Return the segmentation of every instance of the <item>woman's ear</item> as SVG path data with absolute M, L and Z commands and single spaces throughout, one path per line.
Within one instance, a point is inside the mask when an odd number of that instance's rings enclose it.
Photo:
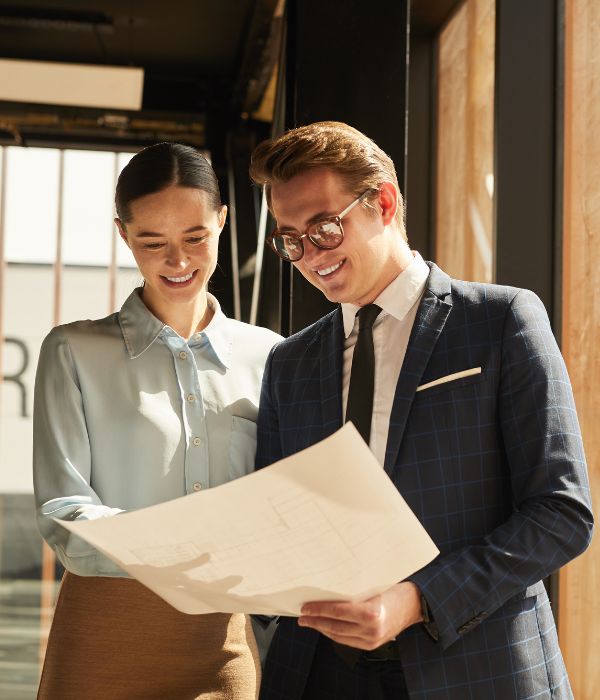
M 225 224 L 227 215 L 227 207 L 226 205 L 222 205 L 219 211 L 218 216 L 218 223 L 220 230 L 222 230 Z
M 119 233 L 120 236 L 129 248 L 131 248 L 130 244 L 129 243 L 127 233 L 125 229 L 125 227 L 119 218 L 115 218 L 114 221 L 118 229 Z

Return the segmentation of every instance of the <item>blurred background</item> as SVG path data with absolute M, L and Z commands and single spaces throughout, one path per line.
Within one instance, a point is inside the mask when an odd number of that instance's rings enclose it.
M 249 155 L 258 141 L 294 126 L 328 118 L 346 121 L 374 138 L 394 160 L 405 197 L 409 243 L 455 277 L 532 288 L 544 301 L 571 375 L 584 436 L 593 490 L 600 477 L 599 399 L 600 373 L 600 188 L 600 2 L 590 0 L 382 0 L 375 6 L 355 0 L 48 0 L 0 2 L 0 502 L 0 698 L 8 700 L 34 699 L 61 569 L 37 533 L 32 496 L 31 427 L 33 384 L 40 342 L 53 325 L 81 318 L 99 318 L 117 310 L 140 279 L 128 250 L 115 233 L 113 196 L 117 176 L 132 155 L 147 144 L 168 140 L 184 142 L 201 149 L 215 166 L 230 214 L 212 287 L 227 315 L 289 334 L 326 313 L 329 304 L 288 266 L 264 249 L 264 238 L 271 224 L 260 190 L 249 185 Z M 600 571 L 598 548 L 594 546 L 547 582 L 576 699 L 594 700 L 600 676 L 594 653 L 600 642 L 600 605 L 596 594 Z

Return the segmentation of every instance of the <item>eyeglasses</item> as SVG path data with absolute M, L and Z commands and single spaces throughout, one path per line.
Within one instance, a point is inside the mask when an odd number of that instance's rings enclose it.
M 342 220 L 349 212 L 369 195 L 375 192 L 374 188 L 369 188 L 358 197 L 337 216 L 328 217 L 309 225 L 304 233 L 294 232 L 282 232 L 276 229 L 269 235 L 266 241 L 278 256 L 284 260 L 291 262 L 299 261 L 304 256 L 304 246 L 303 239 L 308 238 L 312 244 L 321 249 L 334 249 L 340 246 L 344 238 L 344 233 L 342 225 Z

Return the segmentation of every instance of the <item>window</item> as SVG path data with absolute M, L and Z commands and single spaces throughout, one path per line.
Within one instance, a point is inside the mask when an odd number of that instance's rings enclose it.
M 115 230 L 113 201 L 116 178 L 133 153 L 8 147 L 0 149 L 4 170 L 3 185 L 4 219 L 4 263 L 0 277 L 0 298 L 2 302 L 0 361 L 3 379 L 0 396 L 0 652 L 0 697 L 16 699 L 34 698 L 53 608 L 56 584 L 62 573 L 50 549 L 40 540 L 35 521 L 32 480 L 32 411 L 35 370 L 41 341 L 53 325 L 77 319 L 105 316 L 118 308 L 141 279 L 130 252 Z

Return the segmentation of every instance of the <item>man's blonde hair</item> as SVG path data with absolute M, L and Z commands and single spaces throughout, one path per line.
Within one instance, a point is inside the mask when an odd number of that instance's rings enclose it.
M 326 168 L 338 174 L 351 194 L 357 197 L 369 188 L 377 189 L 382 182 L 386 181 L 394 183 L 398 197 L 398 206 L 395 217 L 397 225 L 406 241 L 403 199 L 399 189 L 395 167 L 390 157 L 372 140 L 356 129 L 342 122 L 327 121 L 314 123 L 291 130 L 278 137 L 264 141 L 256 147 L 251 157 L 250 176 L 255 183 L 264 186 L 268 206 L 271 211 L 271 186 L 275 183 L 284 183 L 309 169 Z

